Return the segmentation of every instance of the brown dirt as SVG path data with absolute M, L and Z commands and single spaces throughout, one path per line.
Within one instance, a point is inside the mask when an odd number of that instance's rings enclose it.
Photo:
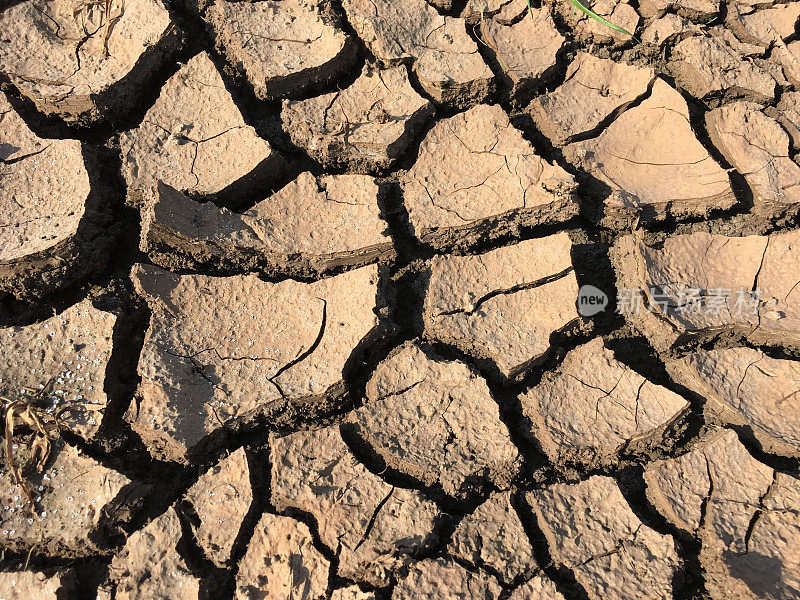
M 594 0 L 593 10 L 635 33 L 641 44 L 590 19 L 564 1 L 476 0 L 13 0 L 0 3 L 0 407 L 5 428 L 0 473 L 0 598 L 19 600 L 418 600 L 796 600 L 800 593 L 800 5 L 786 0 Z

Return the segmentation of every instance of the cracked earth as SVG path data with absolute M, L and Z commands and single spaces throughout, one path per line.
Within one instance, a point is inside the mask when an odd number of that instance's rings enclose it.
M 6 422 L 0 483 L 0 598 L 7 600 L 417 600 L 795 600 L 800 597 L 800 2 L 783 0 L 597 0 L 594 11 L 637 35 L 637 42 L 578 13 L 562 0 L 290 0 L 0 0 L 0 394 Z M 582 286 L 592 286 L 608 299 L 603 311 L 578 311 Z M 44 430 L 14 412 L 22 405 L 47 417 Z M 52 445 L 39 469 L 45 431 Z

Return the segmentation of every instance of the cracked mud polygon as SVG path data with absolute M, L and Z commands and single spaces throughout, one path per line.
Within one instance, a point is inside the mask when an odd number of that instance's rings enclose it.
M 783 0 L 596 0 L 590 9 L 636 38 L 606 26 L 563 0 L 0 0 L 0 399 L 4 423 L 0 477 L 0 598 L 7 600 L 295 599 L 324 600 L 794 600 L 800 596 L 800 2 Z

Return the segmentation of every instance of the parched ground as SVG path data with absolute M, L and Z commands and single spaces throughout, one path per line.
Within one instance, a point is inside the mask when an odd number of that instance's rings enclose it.
M 0 477 L 0 598 L 7 600 L 417 600 L 797 600 L 800 585 L 800 2 L 778 0 L 596 0 L 593 10 L 637 35 L 635 40 L 589 19 L 564 0 L 440 0 L 0 0 L 0 393 L 5 424 Z M 590 292 L 600 304 L 578 304 Z

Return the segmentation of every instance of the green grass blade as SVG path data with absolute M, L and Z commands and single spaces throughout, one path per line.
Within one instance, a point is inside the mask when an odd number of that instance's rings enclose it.
M 579 0 L 570 0 L 572 5 L 591 18 L 604 25 L 614 30 L 627 35 L 631 37 L 638 42 L 639 41 L 632 33 L 621 27 L 609 21 L 595 13 L 590 9 L 582 4 Z M 530 0 L 528 0 L 529 10 L 531 6 Z

